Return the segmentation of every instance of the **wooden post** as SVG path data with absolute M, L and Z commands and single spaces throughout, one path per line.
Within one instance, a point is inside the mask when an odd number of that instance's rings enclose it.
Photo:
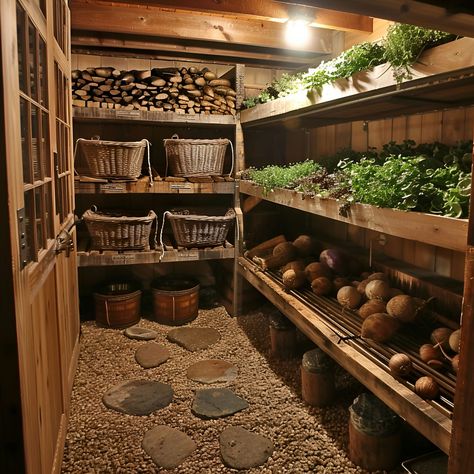
M 357 397 L 349 409 L 350 413 L 349 428 L 349 459 L 360 467 L 369 471 L 392 470 L 399 464 L 401 451 L 400 420 L 397 415 L 393 412 L 371 393 L 367 392 Z
M 306 352 L 303 356 L 301 366 L 301 375 L 302 397 L 305 402 L 312 406 L 321 407 L 328 405 L 334 398 L 335 393 L 334 372 L 334 364 L 331 358 L 324 353 L 321 349 L 317 348 Z
M 278 312 L 271 314 L 269 324 L 270 330 L 271 352 L 273 356 L 282 359 L 287 359 L 293 357 L 295 354 L 297 345 L 296 340 L 296 329 L 292 322 L 288 320 L 285 316 Z

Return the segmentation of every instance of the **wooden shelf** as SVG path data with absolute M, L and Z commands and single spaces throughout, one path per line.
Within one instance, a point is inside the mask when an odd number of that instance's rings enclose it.
M 391 68 L 385 64 L 376 67 L 371 71 L 358 73 L 347 79 L 342 79 L 324 86 L 320 96 L 314 91 L 304 91 L 241 111 L 241 122 L 243 127 L 267 125 L 278 123 L 287 127 L 308 128 L 358 120 L 371 120 L 450 107 L 465 106 L 474 103 L 474 38 L 462 38 L 458 40 L 426 51 L 412 68 L 413 79 L 398 85 L 394 79 Z
M 172 112 L 146 111 L 140 110 L 112 109 L 85 107 L 73 107 L 73 117 L 75 121 L 107 121 L 137 123 L 155 123 L 175 125 L 185 125 L 196 124 L 202 126 L 211 126 L 215 125 L 224 126 L 235 126 L 236 122 L 235 116 L 231 115 L 214 115 L 198 114 L 194 115 L 186 114 L 179 114 Z
M 147 264 L 194 261 L 201 260 L 233 259 L 235 255 L 235 251 L 234 246 L 227 242 L 224 246 L 200 249 L 194 248 L 190 249 L 178 248 L 174 248 L 167 246 L 163 257 L 160 262 L 161 250 L 139 251 L 111 251 L 81 250 L 81 244 L 79 244 L 77 255 L 79 267 L 108 266 L 124 265 Z
M 117 194 L 132 193 L 155 194 L 233 194 L 235 190 L 235 184 L 234 180 L 215 182 L 207 182 L 193 183 L 188 181 L 184 182 L 158 181 L 154 181 L 152 187 L 148 177 L 142 177 L 136 181 L 130 182 L 82 182 L 78 180 L 75 181 L 75 194 Z
M 324 310 L 316 308 L 310 308 L 291 292 L 285 292 L 277 282 L 245 258 L 239 257 L 239 273 L 268 299 L 317 345 L 326 352 L 339 364 L 356 378 L 385 403 L 422 434 L 447 454 L 449 450 L 450 438 L 452 424 L 449 415 L 440 410 L 434 405 L 418 397 L 409 387 L 393 378 L 384 368 L 357 350 L 351 341 L 341 341 L 336 327 L 332 327 L 324 316 Z
M 264 193 L 263 188 L 248 181 L 239 181 L 240 192 L 257 198 L 299 210 L 394 236 L 425 243 L 457 251 L 465 252 L 467 248 L 467 238 L 468 220 L 452 218 L 417 212 L 408 212 L 362 204 L 352 204 L 346 218 L 338 213 L 340 203 L 335 199 L 309 198 L 298 192 L 284 189 L 277 189 L 272 192 Z

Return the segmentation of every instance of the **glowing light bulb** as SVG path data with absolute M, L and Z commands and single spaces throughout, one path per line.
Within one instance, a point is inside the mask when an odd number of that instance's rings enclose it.
M 309 21 L 304 19 L 289 19 L 286 24 L 285 39 L 288 44 L 293 47 L 299 47 L 303 46 L 308 43 L 310 36 L 309 25 Z

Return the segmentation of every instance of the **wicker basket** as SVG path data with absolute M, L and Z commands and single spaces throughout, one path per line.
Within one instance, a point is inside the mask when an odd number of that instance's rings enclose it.
M 179 139 L 176 134 L 170 139 L 165 139 L 164 142 L 167 164 L 170 168 L 171 174 L 178 177 L 210 176 L 222 175 L 225 155 L 227 146 L 231 142 L 227 139 Z M 232 158 L 232 169 L 233 167 L 233 156 Z
M 80 138 L 77 142 L 80 146 L 88 168 L 88 174 L 94 177 L 105 178 L 137 178 L 141 174 L 145 148 L 149 145 L 146 139 L 136 142 L 123 142 L 96 140 L 88 140 Z
M 149 240 L 151 227 L 153 222 L 156 218 L 156 214 L 150 210 L 147 216 L 126 216 L 118 212 L 105 211 L 103 212 L 98 212 L 94 209 L 85 211 L 82 217 L 86 224 L 90 235 L 92 239 L 92 248 L 99 250 L 146 250 L 150 249 Z
M 191 215 L 185 211 L 181 212 L 165 212 L 165 217 L 167 216 L 170 221 L 174 237 L 178 246 L 187 247 L 212 247 L 219 246 L 224 244 L 231 224 L 235 218 L 235 212 L 230 208 L 224 216 Z

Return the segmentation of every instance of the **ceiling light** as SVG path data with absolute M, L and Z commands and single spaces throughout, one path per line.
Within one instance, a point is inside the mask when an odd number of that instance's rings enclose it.
M 285 39 L 288 45 L 292 47 L 301 47 L 307 44 L 309 40 L 310 36 L 310 26 L 309 28 L 310 20 L 307 18 L 290 18 L 286 24 Z

